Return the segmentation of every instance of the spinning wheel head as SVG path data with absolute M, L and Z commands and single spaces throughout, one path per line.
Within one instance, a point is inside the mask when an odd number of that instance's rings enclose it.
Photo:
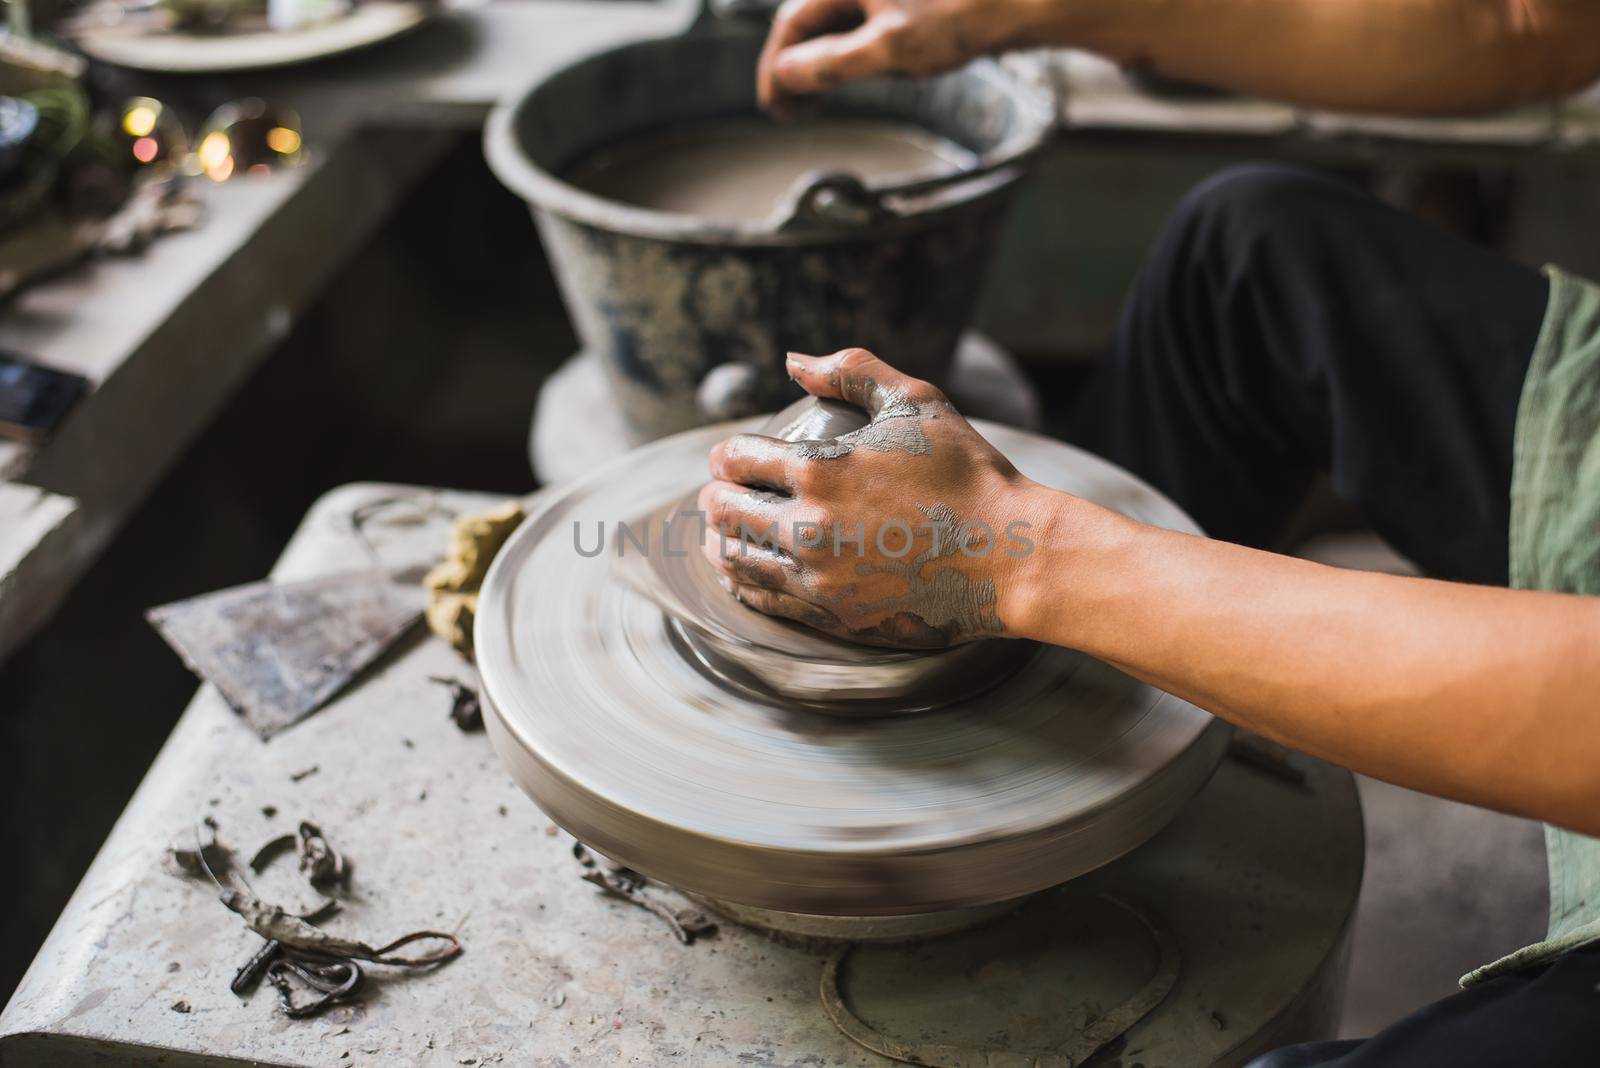
M 774 658 L 772 664 L 804 664 L 815 701 L 789 697 L 769 680 L 732 680 L 658 605 L 618 578 L 615 545 L 594 535 L 596 525 L 676 506 L 703 483 L 707 450 L 746 423 L 704 428 L 656 442 L 542 497 L 499 555 L 481 591 L 475 638 L 490 736 L 515 779 L 556 822 L 604 855 L 671 885 L 724 902 L 811 916 L 909 916 L 1006 902 L 1076 877 L 1138 846 L 1167 823 L 1210 775 L 1226 744 L 1227 728 L 1202 711 L 1075 652 L 1000 640 L 957 647 L 931 658 L 997 654 L 1019 660 L 951 669 L 950 694 L 891 708 L 917 714 L 861 716 L 872 701 L 844 702 L 857 716 L 832 714 L 852 683 L 829 680 L 829 658 L 841 658 L 857 680 L 925 655 L 850 646 L 745 610 L 716 584 L 709 603 L 735 615 L 720 638 L 801 643 L 810 659 Z M 981 421 L 974 426 L 1029 477 L 1149 522 L 1191 532 L 1196 528 L 1173 504 L 1119 469 L 1061 443 Z M 708 615 L 697 628 L 709 634 L 723 617 Z M 958 696 L 953 686 L 971 679 L 976 687 Z

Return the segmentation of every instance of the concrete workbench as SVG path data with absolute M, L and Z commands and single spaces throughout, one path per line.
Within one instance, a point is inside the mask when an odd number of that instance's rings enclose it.
M 429 676 L 472 677 L 470 666 L 431 636 L 407 643 L 323 711 L 263 744 L 209 685 L 191 703 L 0 1018 L 0 1063 L 31 1066 L 148 1063 L 171 1065 L 517 1064 L 874 1065 L 891 1063 L 854 1045 L 831 1025 L 817 998 L 825 951 L 780 946 L 732 924 L 689 947 L 676 943 L 659 920 L 580 881 L 567 838 L 518 792 L 481 733 L 462 733 L 448 717 L 449 697 Z M 1176 988 L 1125 1037 L 1130 1057 L 1153 1067 L 1237 1063 L 1266 1044 L 1333 1032 L 1362 864 L 1360 813 L 1349 774 L 1305 760 L 1303 786 L 1227 760 L 1197 800 L 1154 841 L 1072 887 L 1129 895 L 1172 928 L 1183 958 Z M 376 942 L 422 927 L 458 932 L 465 954 L 432 973 L 393 975 L 375 967 L 360 1001 L 306 1022 L 284 1018 L 266 986 L 244 1001 L 228 991 L 234 972 L 261 942 L 218 902 L 211 885 L 169 873 L 162 863 L 167 846 L 191 846 L 204 817 L 242 857 L 304 818 L 316 821 L 354 867 L 348 903 L 326 926 Z M 397 569 L 434 559 L 445 537 L 445 515 L 493 504 L 483 496 L 368 484 L 336 489 L 313 507 L 273 573 L 282 582 L 369 567 L 373 560 L 352 522 L 363 511 L 362 533 L 382 562 Z M 1098 935 L 1072 926 L 1041 965 L 1101 975 L 1099 987 L 1028 1016 L 959 1003 L 958 1015 L 1033 1032 L 1079 1027 L 1138 989 L 1155 965 L 1152 949 L 1083 958 Z M 975 973 L 981 978 L 1034 980 L 1003 953 Z

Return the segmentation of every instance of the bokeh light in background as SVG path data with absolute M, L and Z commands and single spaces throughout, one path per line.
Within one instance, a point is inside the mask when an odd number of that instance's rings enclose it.
M 216 181 L 223 181 L 237 173 L 261 172 L 279 165 L 291 165 L 299 162 L 302 148 L 299 117 L 291 110 L 271 107 L 257 97 L 223 105 L 214 112 L 203 128 L 197 158 L 201 172 Z
M 220 131 L 212 131 L 202 138 L 197 154 L 197 161 L 202 172 L 215 181 L 222 181 L 231 176 L 235 168 L 230 139 L 227 133 Z
M 181 121 L 176 114 L 159 100 L 148 97 L 133 97 L 124 104 L 118 123 L 118 134 L 134 161 L 143 166 L 163 164 L 173 168 L 181 165 L 188 152 L 188 139 Z
M 123 105 L 117 130 L 134 162 L 142 166 L 164 164 L 220 182 L 242 173 L 260 173 L 278 166 L 298 164 L 302 159 L 303 143 L 298 114 L 289 109 L 271 107 L 257 97 L 236 101 L 218 107 L 201 127 L 200 137 L 192 154 L 184 127 L 172 109 L 153 97 L 133 97 Z
M 156 106 L 142 100 L 139 102 L 130 104 L 124 114 L 122 124 L 124 129 L 129 135 L 139 138 L 145 138 L 154 131 L 159 112 Z

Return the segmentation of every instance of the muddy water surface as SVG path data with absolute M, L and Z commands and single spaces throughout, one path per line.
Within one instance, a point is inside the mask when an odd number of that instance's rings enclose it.
M 957 144 L 911 124 L 865 119 L 820 120 L 784 126 L 754 118 L 699 121 L 636 138 L 594 154 L 566 175 L 568 181 L 596 195 L 640 207 L 728 221 L 760 221 L 771 215 L 799 176 L 810 170 L 844 171 L 867 181 L 950 172 L 972 166 L 974 154 Z

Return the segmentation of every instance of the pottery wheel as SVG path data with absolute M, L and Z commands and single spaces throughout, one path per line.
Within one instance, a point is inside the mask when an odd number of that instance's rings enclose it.
M 610 534 L 617 525 L 678 502 L 704 482 L 709 447 L 730 433 L 760 426 L 758 420 L 693 430 L 642 447 L 588 476 L 545 492 L 497 559 L 480 597 L 476 641 L 492 739 L 517 781 L 557 823 L 613 859 L 690 892 L 759 908 L 817 915 L 890 916 L 969 908 L 1015 899 L 1097 868 L 1142 843 L 1168 822 L 1209 776 L 1226 744 L 1226 726 L 1202 711 L 1079 653 L 1051 647 L 1026 648 L 1023 661 L 986 689 L 904 715 L 852 719 L 753 694 L 708 670 L 658 606 L 618 577 Z M 1188 532 L 1196 528 L 1170 501 L 1115 466 L 1051 439 L 981 421 L 977 429 L 1028 476 L 1151 523 Z M 594 554 L 604 522 L 606 548 Z

